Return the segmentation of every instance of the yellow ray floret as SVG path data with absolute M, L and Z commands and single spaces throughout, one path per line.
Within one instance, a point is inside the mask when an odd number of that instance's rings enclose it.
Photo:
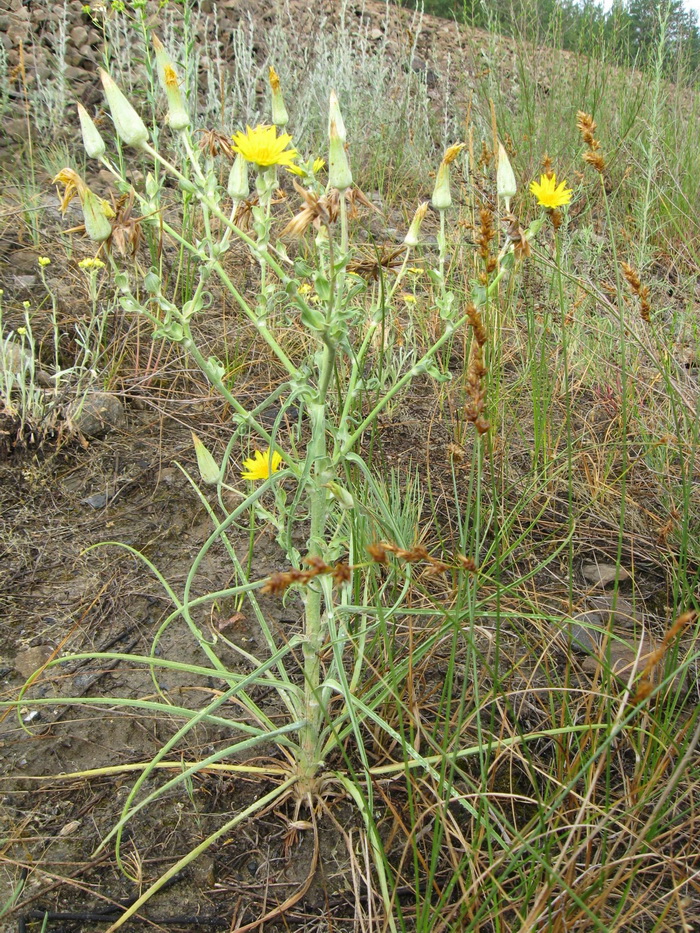
M 556 180 L 556 174 L 552 173 L 551 178 L 546 175 L 541 175 L 539 184 L 534 180 L 530 185 L 530 190 L 535 196 L 539 204 L 546 208 L 554 209 L 569 203 L 573 193 L 571 189 L 566 188 L 566 182 L 564 181 L 557 185 Z
M 248 126 L 245 133 L 239 132 L 233 136 L 233 150 L 243 156 L 247 161 L 264 168 L 274 165 L 280 165 L 290 167 L 298 156 L 298 151 L 286 148 L 293 139 L 289 134 L 283 133 L 277 136 L 276 126 L 260 125 L 253 129 Z
M 269 448 L 262 452 L 256 449 L 252 458 L 248 459 L 243 462 L 244 471 L 241 474 L 242 478 L 248 480 L 264 480 L 268 478 L 279 470 L 282 462 L 282 455 L 276 451 L 271 452 Z

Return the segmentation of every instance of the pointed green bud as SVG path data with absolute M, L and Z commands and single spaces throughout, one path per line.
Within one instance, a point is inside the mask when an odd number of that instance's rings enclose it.
M 347 510 L 354 508 L 355 505 L 355 501 L 351 493 L 335 481 L 330 481 L 326 486 L 334 500 L 338 502 L 342 509 Z
M 497 194 L 499 198 L 503 199 L 505 203 L 506 211 L 510 213 L 510 199 L 515 196 L 517 189 L 516 179 L 507 154 L 505 149 L 501 143 L 499 143 L 498 163 L 497 172 Z
M 448 209 L 452 205 L 452 200 L 450 186 L 450 176 L 449 165 L 443 161 L 440 165 L 437 173 L 435 185 L 431 200 L 434 208 L 440 211 Z
M 279 77 L 273 66 L 269 66 L 269 79 L 271 91 L 271 98 L 272 120 L 276 126 L 283 127 L 288 123 L 289 119 L 287 110 L 283 98 Z
M 199 473 L 203 482 L 210 485 L 214 485 L 218 483 L 221 477 L 221 471 L 215 460 L 204 444 L 194 432 L 192 432 L 192 437 L 194 445 Z
M 434 208 L 438 210 L 445 210 L 451 206 L 452 200 L 450 186 L 450 173 L 449 166 L 456 159 L 459 154 L 465 147 L 465 143 L 455 143 L 446 150 L 438 170 L 434 190 L 431 200 Z
M 348 162 L 344 143 L 337 131 L 336 125 L 333 120 L 330 127 L 330 136 L 329 159 L 328 182 L 330 187 L 338 189 L 341 193 L 352 185 L 352 174 Z
M 149 136 L 147 128 L 136 111 L 107 72 L 100 68 L 100 75 L 104 91 L 117 134 L 124 143 L 138 148 L 148 141 Z
M 408 231 L 404 239 L 404 244 L 409 247 L 414 247 L 418 245 L 419 241 L 420 228 L 425 217 L 430 203 L 426 201 L 419 206 L 416 211 Z
M 105 144 L 95 124 L 82 104 L 78 103 L 77 105 L 84 148 L 88 157 L 98 159 L 102 158 L 105 154 L 106 148 Z
M 544 222 L 544 216 L 540 216 L 531 222 L 525 233 L 525 238 L 528 242 L 534 240 L 537 236 Z
M 245 158 L 238 152 L 230 171 L 227 186 L 227 192 L 234 201 L 247 200 L 250 190 L 249 185 L 248 164 Z
M 156 58 L 156 63 L 159 80 L 168 100 L 168 122 L 171 128 L 177 131 L 185 129 L 190 123 L 189 115 L 185 106 L 179 83 L 178 77 L 172 62 L 160 40 L 154 34 L 153 41 Z
M 334 90 L 331 89 L 329 103 L 329 117 L 328 134 L 330 139 L 331 133 L 331 127 L 334 122 L 337 134 L 344 144 L 347 139 L 347 135 L 345 126 L 339 104 L 337 96 Z
M 86 232 L 89 238 L 96 242 L 102 242 L 110 237 L 112 230 L 111 224 L 107 215 L 105 203 L 86 186 L 80 194 L 81 205 L 83 212 Z

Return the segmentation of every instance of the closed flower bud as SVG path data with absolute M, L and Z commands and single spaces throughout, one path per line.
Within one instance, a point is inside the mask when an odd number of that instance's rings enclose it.
M 104 202 L 86 186 L 80 194 L 86 233 L 90 239 L 96 242 L 102 242 L 110 237 L 112 228 L 106 212 Z
M 427 212 L 430 203 L 426 201 L 419 206 L 415 212 L 413 219 L 404 240 L 405 245 L 409 247 L 414 247 L 418 245 L 419 241 L 420 228 Z
M 168 102 L 168 123 L 173 130 L 181 130 L 186 128 L 190 122 L 189 115 L 185 106 L 176 71 L 163 45 L 157 37 L 153 35 L 153 43 L 155 51 L 158 77 L 162 87 L 166 94 Z
M 106 149 L 105 144 L 95 124 L 81 103 L 77 104 L 83 142 L 86 153 L 90 158 L 100 159 L 104 156 Z
M 434 208 L 440 211 L 448 209 L 452 205 L 452 200 L 450 186 L 450 177 L 449 164 L 443 160 L 438 169 L 435 185 L 431 200 Z
M 233 200 L 238 201 L 247 199 L 249 195 L 249 190 L 248 163 L 242 154 L 238 153 L 231 168 L 228 179 L 227 190 L 228 194 Z
M 218 483 L 221 475 L 221 471 L 214 458 L 204 444 L 194 432 L 192 432 L 192 437 L 194 445 L 199 473 L 203 482 L 210 485 L 214 485 Z
M 138 114 L 113 80 L 108 73 L 100 68 L 100 75 L 108 105 L 110 109 L 116 132 L 120 138 L 125 144 L 140 147 L 147 142 L 149 137 L 148 130 Z
M 330 91 L 329 113 L 329 124 L 328 133 L 330 139 L 331 131 L 331 125 L 335 123 L 337 134 L 344 144 L 347 138 L 346 129 L 340 109 L 338 99 L 334 89 Z
M 283 127 L 287 124 L 289 119 L 287 110 L 284 101 L 281 89 L 279 77 L 274 68 L 270 65 L 269 70 L 269 79 L 271 91 L 271 99 L 272 121 L 276 126 Z
M 510 199 L 515 196 L 517 189 L 515 176 L 505 149 L 499 142 L 498 166 L 497 171 L 497 194 L 499 198 L 503 199 L 505 203 L 506 211 L 510 212 Z
M 344 143 L 338 133 L 335 122 L 331 122 L 330 131 L 329 165 L 328 176 L 329 187 L 337 188 L 341 193 L 352 185 L 352 174 L 348 162 Z
M 450 186 L 450 174 L 449 165 L 456 159 L 459 154 L 465 147 L 465 143 L 456 143 L 449 147 L 445 152 L 441 163 L 438 169 L 435 186 L 431 200 L 434 208 L 441 211 L 451 207 L 452 201 Z
M 355 505 L 355 501 L 351 493 L 335 481 L 332 481 L 326 484 L 333 498 L 340 506 L 343 510 L 353 509 Z

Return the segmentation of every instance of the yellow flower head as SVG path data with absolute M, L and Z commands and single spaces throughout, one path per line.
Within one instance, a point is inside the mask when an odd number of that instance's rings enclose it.
M 539 204 L 546 208 L 554 209 L 569 203 L 573 193 L 571 189 L 567 189 L 565 181 L 557 185 L 556 180 L 556 176 L 553 172 L 550 178 L 546 175 L 541 175 L 540 182 L 533 181 L 530 185 L 530 190 L 535 196 Z
M 233 137 L 233 150 L 241 154 L 247 161 L 255 164 L 262 168 L 274 165 L 292 166 L 294 161 L 298 156 L 298 151 L 286 148 L 293 139 L 289 134 L 283 133 L 278 137 L 276 127 L 271 125 L 260 125 L 253 129 L 247 126 L 246 133 L 238 132 Z
M 282 462 L 282 455 L 276 451 L 271 452 L 269 448 L 263 452 L 255 450 L 253 458 L 248 459 L 243 462 L 244 471 L 241 474 L 242 478 L 248 480 L 264 480 L 268 478 L 279 470 Z
M 449 147 L 445 152 L 443 158 L 444 164 L 448 165 L 452 163 L 466 145 L 465 143 L 457 143 Z

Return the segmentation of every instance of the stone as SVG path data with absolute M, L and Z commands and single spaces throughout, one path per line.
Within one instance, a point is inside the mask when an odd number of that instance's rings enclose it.
M 4 121 L 4 131 L 8 136 L 17 138 L 26 139 L 28 134 L 28 127 L 26 119 L 22 118 L 13 118 Z
M 0 368 L 19 376 L 25 373 L 31 373 L 33 368 L 36 364 L 32 351 L 9 338 L 4 341 L 0 340 Z M 40 369 L 35 369 L 34 376 L 36 383 L 43 387 L 53 386 L 53 383 L 49 375 Z M 23 381 L 27 381 L 32 377 L 26 376 Z
M 88 31 L 83 25 L 79 25 L 72 28 L 70 32 L 71 39 L 76 46 L 80 46 L 86 43 L 88 39 Z
M 88 79 L 90 76 L 88 72 L 84 69 L 71 64 L 65 70 L 65 76 L 68 82 Z
M 631 603 L 619 594 L 615 599 L 613 596 L 602 595 L 589 598 L 593 608 L 602 615 L 604 628 L 612 621 L 613 628 L 617 630 L 624 628 L 629 629 L 633 627 L 635 623 L 642 621 L 642 614 L 634 609 Z
M 600 587 L 604 587 L 615 580 L 617 576 L 619 582 L 629 579 L 630 573 L 622 567 L 617 568 L 614 564 L 595 561 L 582 564 L 581 569 L 582 574 L 587 583 Z
M 39 646 L 27 648 L 18 652 L 13 663 L 14 670 L 27 680 L 30 677 L 47 662 L 55 650 L 50 645 L 39 645 Z
M 107 504 L 108 498 L 106 493 L 96 493 L 80 500 L 80 504 L 85 504 L 96 510 L 104 508 Z
M 599 667 L 609 665 L 610 669 L 615 675 L 627 680 L 635 668 L 635 677 L 643 672 L 649 656 L 655 648 L 646 634 L 640 637 L 630 636 L 623 641 L 612 640 L 601 656 L 591 656 L 585 659 L 582 664 L 583 670 L 590 674 L 594 674 Z
M 598 649 L 600 643 L 601 633 L 590 627 L 604 628 L 604 622 L 602 617 L 598 612 L 590 611 L 579 613 L 570 619 L 565 621 L 563 625 L 563 631 L 573 652 L 579 654 L 594 654 Z
M 88 438 L 100 438 L 105 436 L 123 423 L 125 419 L 124 407 L 121 402 L 116 396 L 106 392 L 90 392 L 84 398 L 75 400 L 68 408 L 66 415 L 70 428 Z
M 29 26 L 28 22 L 15 22 L 7 31 L 8 36 L 14 46 L 18 46 L 20 41 L 26 42 L 29 34 Z

